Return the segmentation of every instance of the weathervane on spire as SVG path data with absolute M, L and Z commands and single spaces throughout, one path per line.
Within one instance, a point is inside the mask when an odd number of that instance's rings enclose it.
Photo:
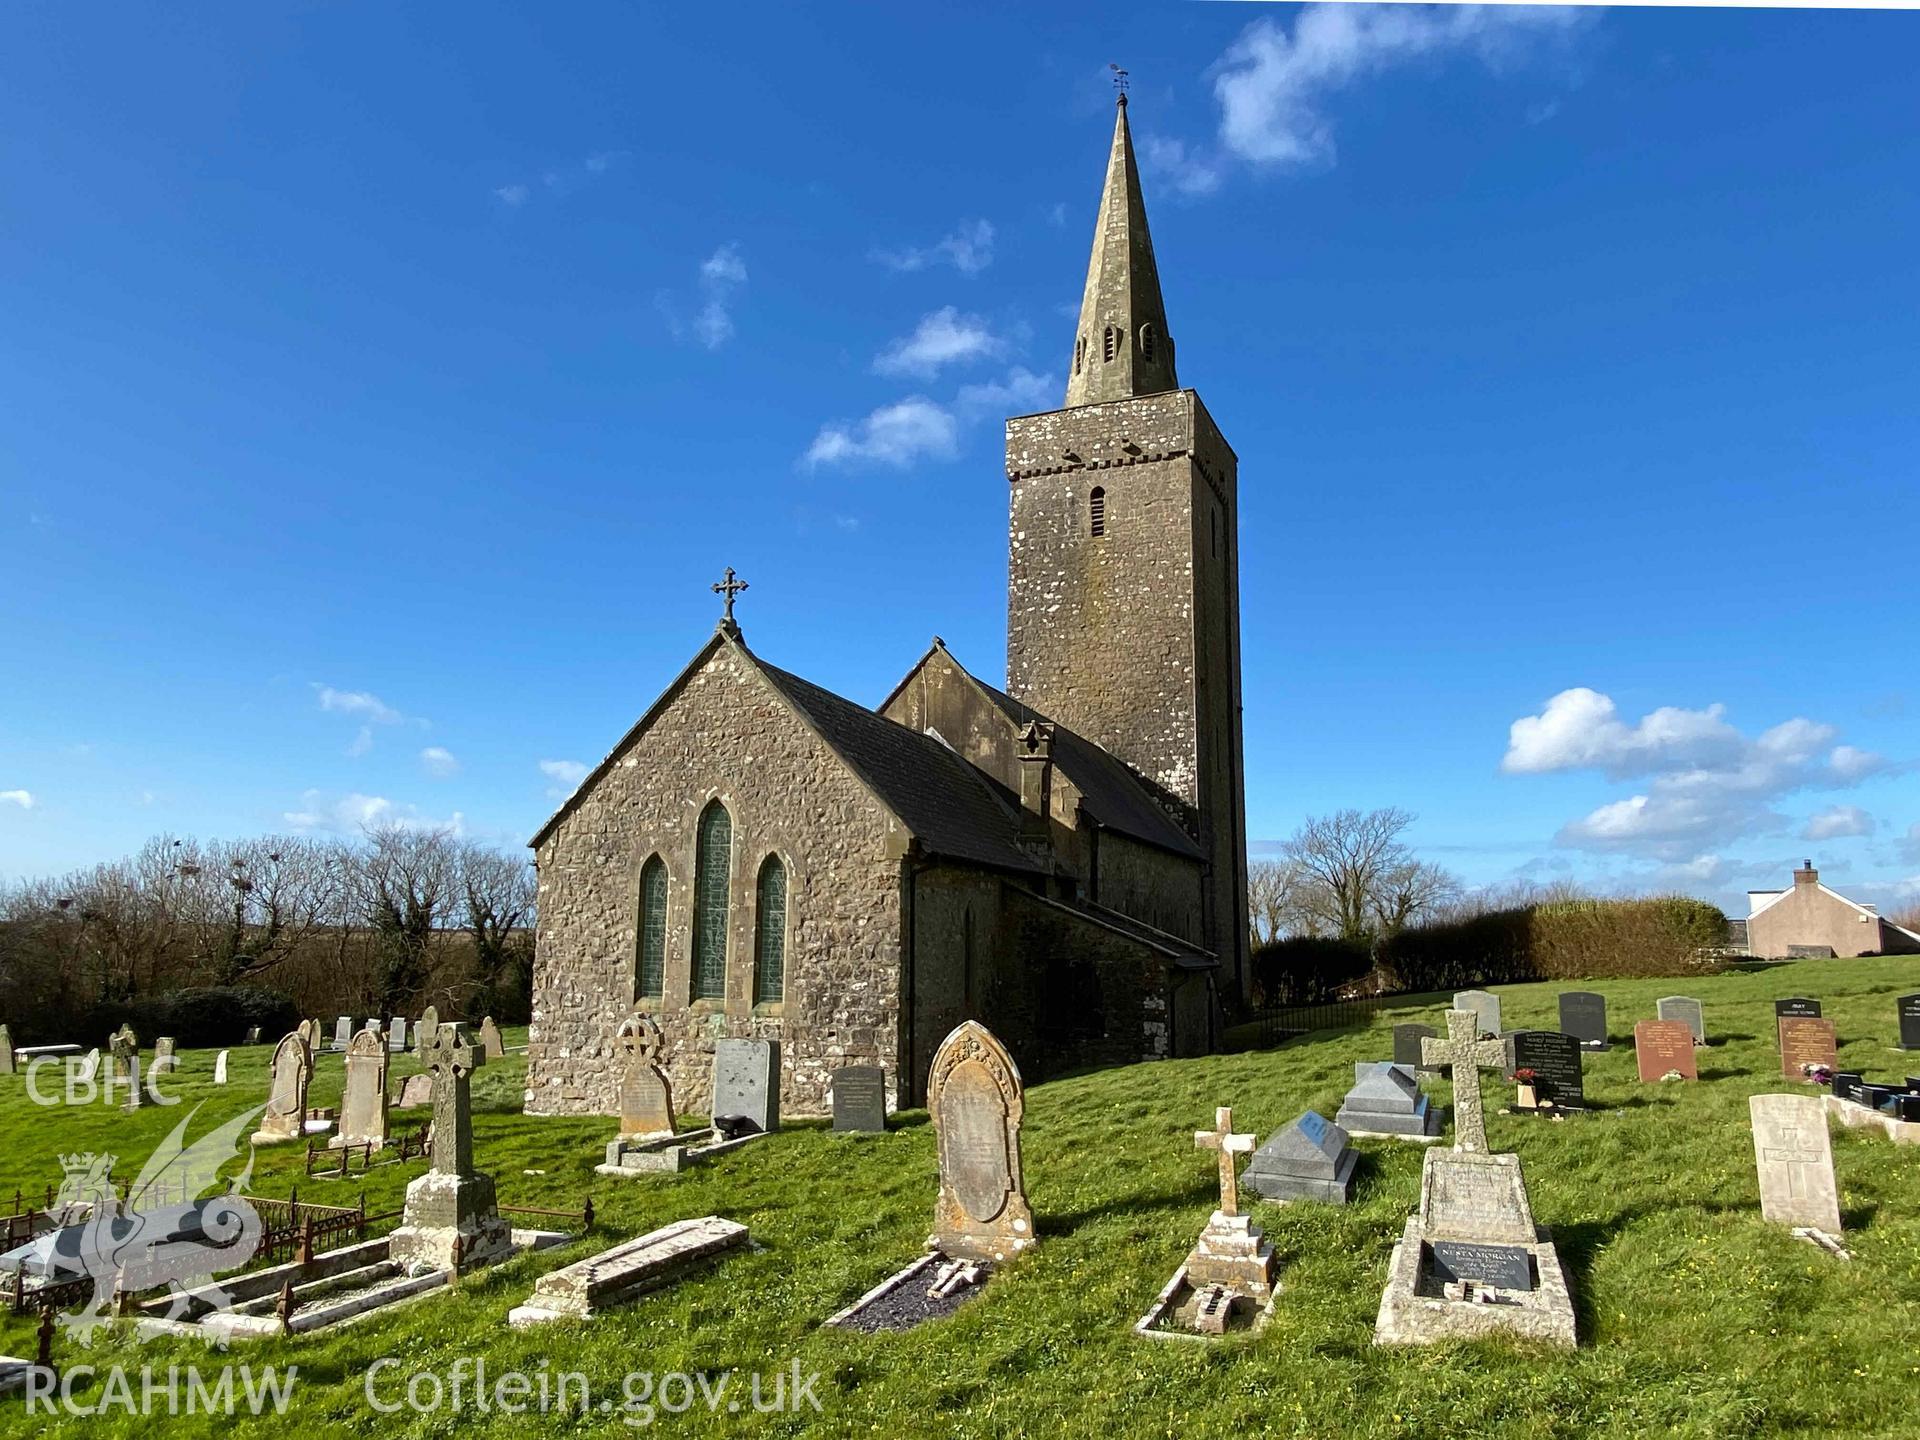
M 749 588 L 747 583 L 736 579 L 734 568 L 730 566 L 725 569 L 724 581 L 712 585 L 712 591 L 724 595 L 724 615 L 720 627 L 731 633 L 738 634 L 738 627 L 734 617 L 734 605 L 737 594 Z
M 1129 84 L 1128 71 L 1111 62 L 1108 67 L 1112 73 L 1112 80 L 1120 103 L 1125 104 Z

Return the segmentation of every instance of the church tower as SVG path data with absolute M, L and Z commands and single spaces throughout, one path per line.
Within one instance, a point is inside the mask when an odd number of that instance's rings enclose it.
M 1193 389 L 1180 389 L 1123 95 L 1120 99 L 1062 409 L 1008 421 L 1007 470 L 1011 489 L 1007 688 L 1013 696 L 1105 748 L 1157 785 L 1207 857 L 1201 941 L 1221 958 L 1221 993 L 1248 994 L 1246 865 L 1238 593 L 1236 459 Z

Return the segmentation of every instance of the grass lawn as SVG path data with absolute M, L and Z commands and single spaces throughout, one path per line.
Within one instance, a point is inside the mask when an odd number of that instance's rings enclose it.
M 1496 1113 L 1499 1076 L 1485 1076 L 1490 1145 L 1522 1155 L 1536 1219 L 1551 1227 L 1574 1288 L 1581 1344 L 1571 1355 L 1491 1341 L 1410 1351 L 1377 1351 L 1370 1341 L 1390 1249 L 1417 1200 L 1420 1148 L 1365 1139 L 1353 1205 L 1256 1208 L 1281 1258 L 1283 1291 L 1266 1334 L 1213 1346 L 1137 1340 L 1129 1330 L 1194 1241 L 1217 1196 L 1214 1160 L 1191 1141 L 1222 1102 L 1263 1139 L 1309 1106 L 1331 1117 L 1358 1061 L 1387 1058 L 1396 1021 L 1442 1022 L 1437 1004 L 1380 1012 L 1370 1028 L 1314 1035 L 1270 1051 L 1143 1065 L 1067 1078 L 1030 1089 L 1023 1138 L 1026 1178 L 1042 1243 L 950 1319 L 901 1336 L 821 1331 L 820 1321 L 919 1253 L 936 1191 L 933 1134 L 922 1111 L 905 1115 L 888 1136 L 838 1137 L 805 1123 L 683 1176 L 614 1181 L 593 1176 L 610 1122 L 519 1116 L 522 1061 L 513 1055 L 476 1075 L 476 1154 L 506 1203 L 570 1207 L 592 1192 L 602 1223 L 589 1243 L 515 1260 L 467 1279 L 458 1289 L 325 1335 L 235 1348 L 226 1361 L 299 1367 L 286 1418 L 29 1418 L 20 1400 L 0 1401 L 0 1434 L 286 1435 L 488 1436 L 620 1433 L 619 1414 L 520 1416 L 474 1410 L 382 1415 L 369 1408 L 363 1377 L 378 1359 L 398 1356 L 400 1377 L 483 1355 L 490 1373 L 576 1370 L 616 1405 L 628 1372 L 734 1372 L 818 1371 L 819 1415 L 658 1413 L 653 1425 L 670 1433 L 1262 1436 L 1906 1436 L 1920 1430 L 1920 1149 L 1839 1130 L 1833 1144 L 1853 1263 L 1835 1260 L 1760 1220 L 1746 1097 L 1781 1089 L 1771 1000 L 1805 992 L 1838 1024 L 1841 1065 L 1877 1077 L 1920 1068 L 1896 1049 L 1895 995 L 1920 988 L 1920 959 L 1808 962 L 1702 980 L 1603 982 L 1616 1047 L 1586 1060 L 1590 1113 L 1559 1122 Z M 586 1325 L 514 1333 L 504 1319 L 540 1273 L 650 1227 L 710 1212 L 744 1221 L 761 1247 Z M 185 1110 L 36 1109 L 18 1076 L 0 1078 L 0 1195 L 58 1180 L 62 1152 L 115 1151 L 130 1175 Z M 1637 1084 L 1629 1032 L 1673 991 L 1703 999 L 1709 1036 L 1699 1083 Z M 186 1052 L 177 1091 L 208 1106 L 193 1130 L 264 1101 L 269 1046 L 234 1052 L 231 1086 L 211 1086 L 212 1053 Z M 66 1364 L 219 1367 L 223 1358 L 189 1342 L 136 1343 L 122 1334 L 83 1351 L 62 1336 L 56 1357 Z M 262 1150 L 250 1189 L 326 1201 L 362 1186 L 304 1180 L 296 1153 Z M 1498 987 L 1508 1028 L 1555 1026 L 1558 984 Z M 364 1183 L 372 1209 L 393 1207 L 419 1164 L 377 1170 Z M 342 1061 L 321 1058 L 312 1103 L 337 1104 Z M 32 1354 L 30 1324 L 0 1322 L 0 1352 Z

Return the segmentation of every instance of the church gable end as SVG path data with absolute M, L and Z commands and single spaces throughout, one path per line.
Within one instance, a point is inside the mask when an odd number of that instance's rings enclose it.
M 724 641 L 709 647 L 547 826 L 536 843 L 540 899 L 527 1102 L 530 1113 L 607 1113 L 615 1107 L 614 1029 L 639 1000 L 662 1023 L 676 1097 L 691 1114 L 707 1103 L 714 1039 L 751 1036 L 782 1040 L 783 1099 L 796 1114 L 822 1107 L 829 1050 L 837 1062 L 897 1065 L 901 860 L 909 839 L 901 823 L 802 717 L 743 647 Z

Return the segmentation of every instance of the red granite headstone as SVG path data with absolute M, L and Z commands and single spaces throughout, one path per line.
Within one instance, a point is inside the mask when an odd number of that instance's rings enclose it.
M 1687 1022 L 1682 1020 L 1643 1020 L 1636 1023 L 1634 1033 L 1639 1080 L 1644 1083 L 1658 1082 L 1667 1073 L 1677 1071 L 1684 1079 L 1698 1079 L 1693 1033 Z
M 1786 1015 L 1780 1017 L 1777 1022 L 1782 1075 L 1797 1080 L 1806 1080 L 1804 1067 L 1808 1065 L 1822 1065 L 1833 1071 L 1837 1069 L 1835 1026 L 1831 1020 L 1817 1017 Z

